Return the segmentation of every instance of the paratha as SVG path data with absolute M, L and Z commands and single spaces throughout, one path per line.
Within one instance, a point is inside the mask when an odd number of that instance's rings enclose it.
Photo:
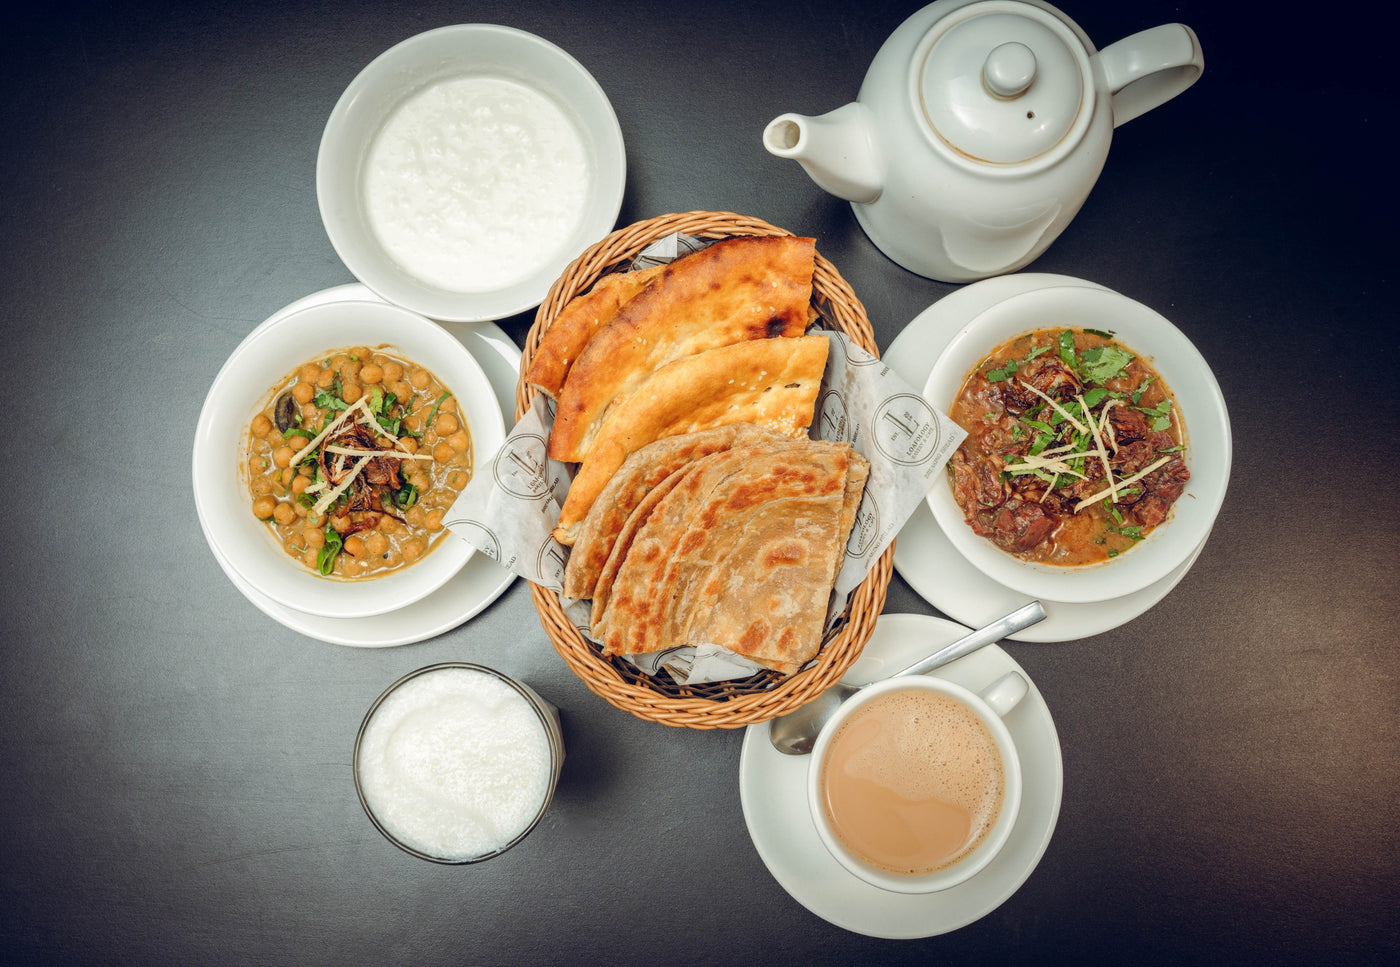
M 594 598 L 594 590 L 619 534 L 645 498 L 668 477 L 692 461 L 711 453 L 750 443 L 790 439 L 773 431 L 745 423 L 735 423 L 691 433 L 667 437 L 646 445 L 630 455 L 601 491 L 581 524 L 565 569 L 563 595 L 572 599 Z
M 594 332 L 569 370 L 558 395 L 558 405 L 549 443 L 549 457 L 564 462 L 582 462 L 590 453 L 610 412 L 634 395 L 654 372 L 671 361 L 744 341 L 800 336 L 815 316 L 810 302 L 815 258 L 815 239 L 789 236 L 741 236 L 722 240 L 664 266 L 662 273 Z
M 621 309 L 661 274 L 665 266 L 659 265 L 647 269 L 607 274 L 597 281 L 590 291 L 574 298 L 560 312 L 542 338 L 526 374 L 526 380 L 552 398 L 557 399 L 571 369 L 594 334 L 614 318 Z
M 803 436 L 811 422 L 829 347 L 826 336 L 816 334 L 788 339 L 759 339 L 726 346 L 676 360 L 661 367 L 639 386 L 635 393 L 611 412 L 569 488 L 554 535 L 563 545 L 574 545 L 580 526 L 603 488 L 630 455 L 655 440 L 729 424 L 752 423 L 789 437 Z
M 615 577 L 595 633 L 607 654 L 641 654 L 681 645 L 716 644 L 786 674 L 798 669 L 818 652 L 832 584 L 869 465 L 849 444 L 808 441 L 794 445 L 737 447 L 696 460 L 638 526 Z

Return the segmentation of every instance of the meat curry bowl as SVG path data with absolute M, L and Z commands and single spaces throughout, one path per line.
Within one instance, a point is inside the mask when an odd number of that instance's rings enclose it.
M 401 307 L 367 301 L 320 304 L 271 319 L 245 339 L 218 374 L 205 402 L 195 439 L 193 471 L 197 510 L 214 551 L 260 594 L 285 606 L 313 615 L 352 618 L 392 612 L 424 598 L 454 577 L 474 551 L 443 527 L 443 516 L 477 468 L 482 467 L 504 440 L 504 418 L 486 375 L 465 347 L 436 323 Z
M 983 311 L 958 332 L 934 365 L 924 396 L 963 427 L 968 434 L 926 499 L 941 529 L 965 560 L 1001 585 L 1044 600 L 1081 603 L 1109 600 L 1144 589 L 1183 565 L 1207 538 L 1224 498 L 1231 465 L 1231 431 L 1222 393 L 1204 358 L 1180 331 L 1158 313 L 1118 293 L 1096 287 L 1054 286 L 1014 296 Z

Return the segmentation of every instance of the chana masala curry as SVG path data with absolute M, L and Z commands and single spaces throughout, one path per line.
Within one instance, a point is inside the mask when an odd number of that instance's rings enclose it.
M 1184 458 L 1185 434 L 1171 393 L 1150 365 L 1107 333 L 1095 330 L 1046 329 L 1022 335 L 998 347 L 967 376 L 949 415 L 969 433 L 948 464 L 954 495 L 973 531 L 1019 559 L 1045 564 L 1073 566 L 1103 562 L 1127 551 L 1165 520 L 1190 477 Z
M 270 392 L 265 406 L 250 421 L 246 458 L 253 515 L 266 522 L 287 553 L 321 576 L 353 579 L 376 577 L 413 564 L 429 553 L 443 530 L 443 516 L 472 475 L 472 436 L 453 395 L 427 368 L 378 348 L 356 347 L 329 351 L 292 369 Z

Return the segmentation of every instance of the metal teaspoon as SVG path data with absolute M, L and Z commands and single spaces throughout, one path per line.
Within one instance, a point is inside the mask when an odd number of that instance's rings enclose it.
M 822 728 L 843 702 L 862 687 L 838 682 L 798 709 L 770 721 L 770 741 L 778 752 L 789 755 L 804 755 L 810 753 Z M 890 676 L 895 677 L 925 673 L 1035 624 L 1047 617 L 1040 601 L 1034 601 L 982 628 L 974 631 L 925 658 Z

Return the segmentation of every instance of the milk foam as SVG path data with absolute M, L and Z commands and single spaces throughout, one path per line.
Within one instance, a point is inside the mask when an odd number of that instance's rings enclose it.
M 433 285 L 453 292 L 490 291 L 518 282 L 563 244 L 584 215 L 590 179 L 590 167 L 582 136 L 563 110 L 545 95 L 516 82 L 497 77 L 465 76 L 441 80 L 412 95 L 390 115 L 370 146 L 363 169 L 363 189 L 368 225 L 388 253 L 404 270 Z
M 358 766 L 361 790 L 375 817 L 397 840 L 418 851 L 447 860 L 471 859 L 504 847 L 530 826 L 547 797 L 552 771 L 549 740 L 538 715 L 526 698 L 496 677 L 469 669 L 447 668 L 420 675 L 397 688 L 376 708 L 361 737 Z

